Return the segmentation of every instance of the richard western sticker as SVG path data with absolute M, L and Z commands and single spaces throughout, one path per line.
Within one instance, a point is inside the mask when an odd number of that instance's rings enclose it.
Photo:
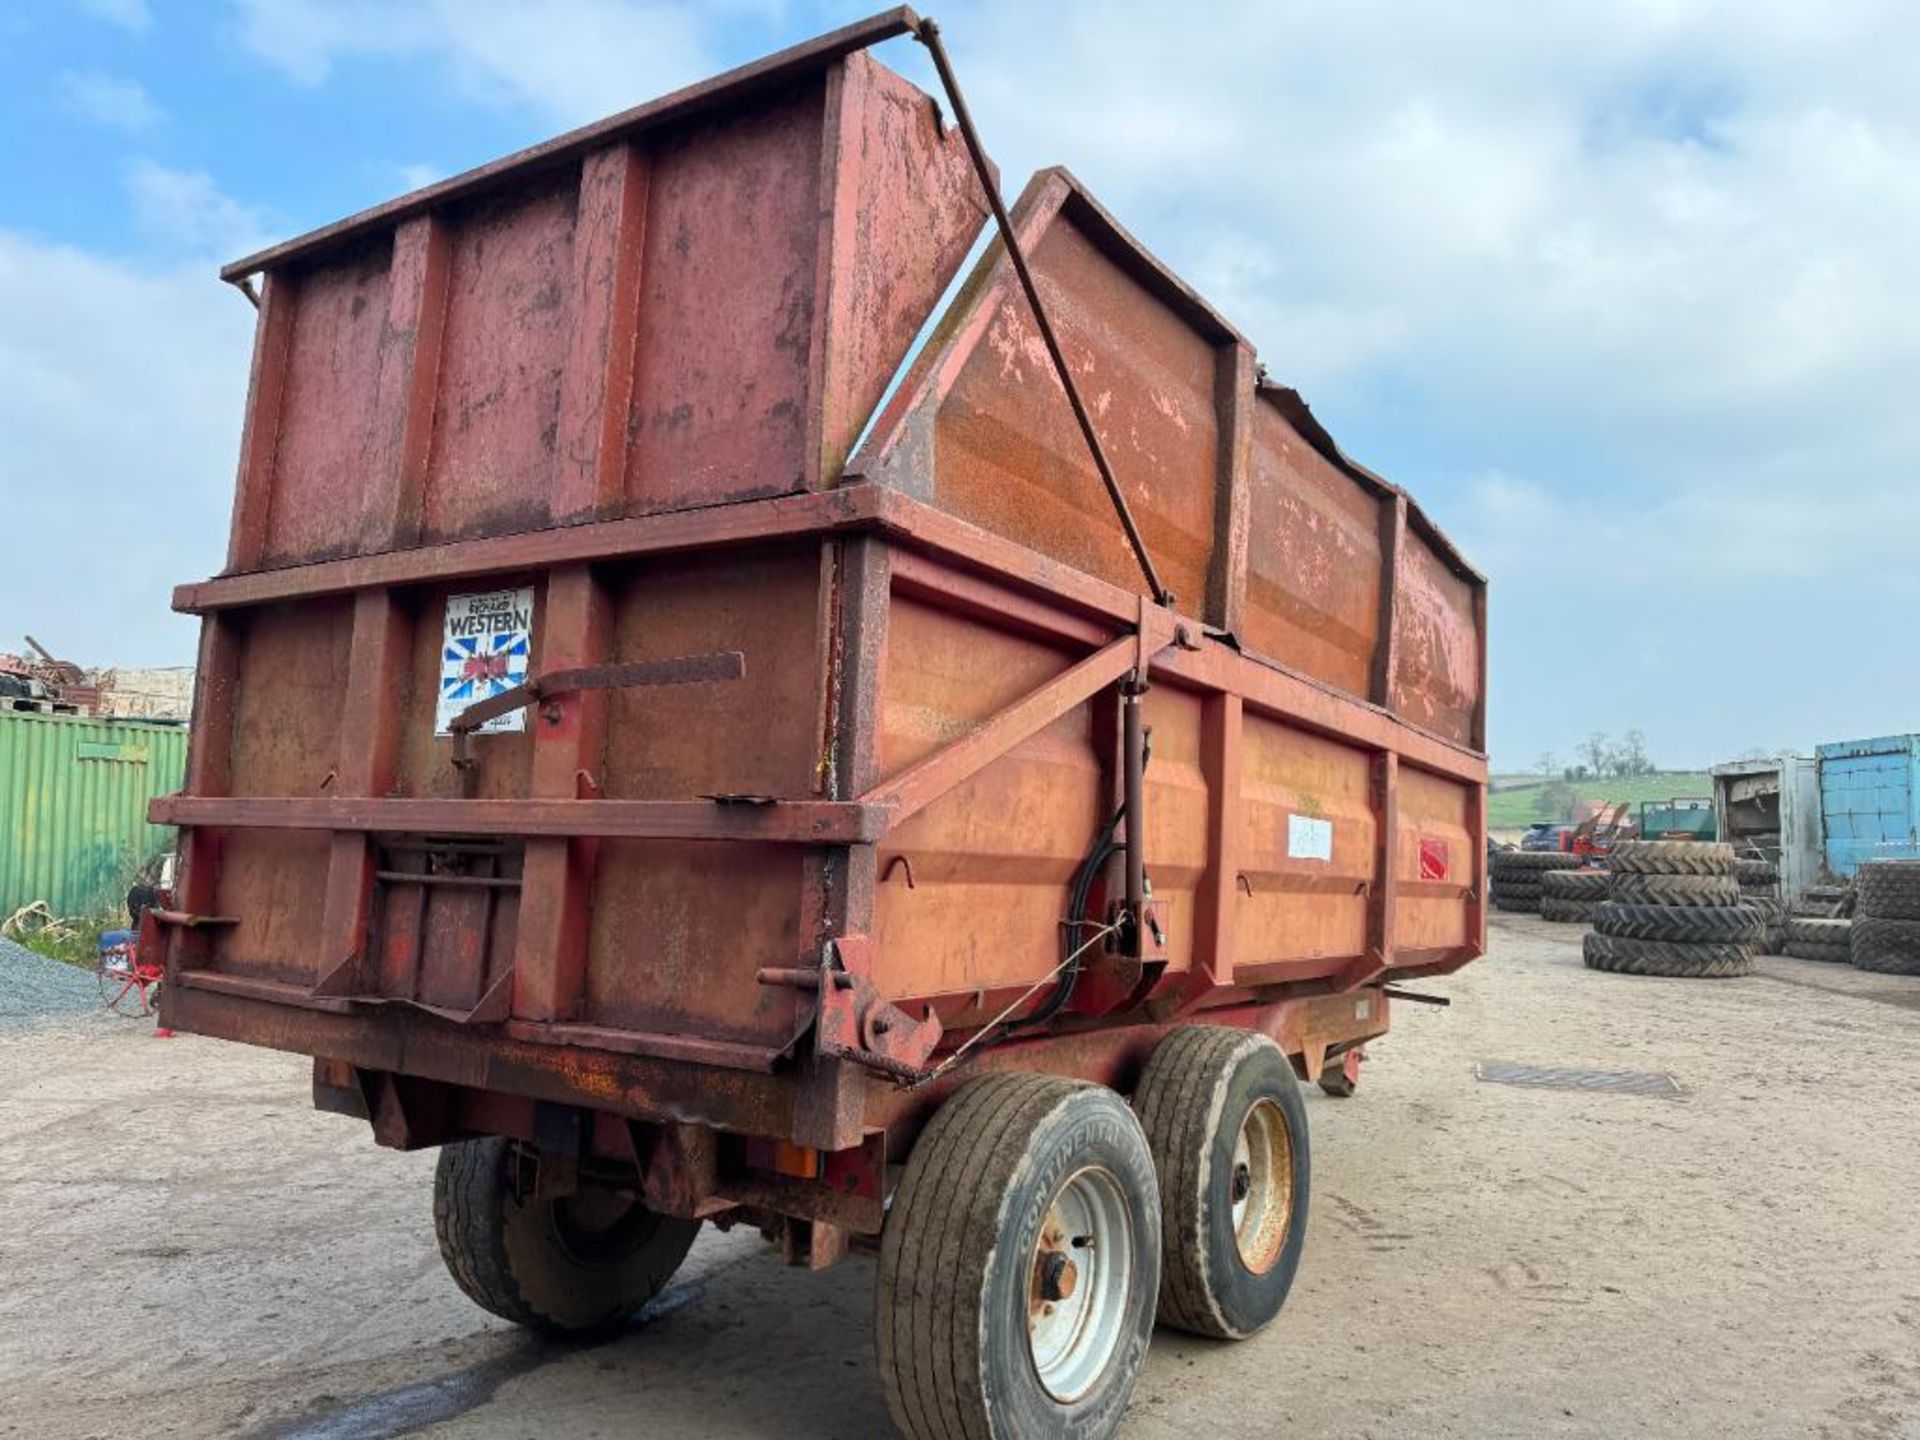
M 533 588 L 448 596 L 436 712 L 436 735 L 449 735 L 452 720 L 469 707 L 513 688 L 527 679 L 534 605 Z M 523 707 L 484 723 L 477 734 L 524 731 L 526 711 Z

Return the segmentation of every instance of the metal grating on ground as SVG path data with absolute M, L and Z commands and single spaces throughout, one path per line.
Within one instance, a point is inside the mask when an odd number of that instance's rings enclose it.
M 1485 1082 L 1536 1088 L 1553 1088 L 1644 1095 L 1673 1098 L 1686 1093 L 1674 1076 L 1664 1072 L 1609 1071 L 1526 1065 L 1499 1061 L 1482 1061 L 1475 1064 L 1475 1079 Z

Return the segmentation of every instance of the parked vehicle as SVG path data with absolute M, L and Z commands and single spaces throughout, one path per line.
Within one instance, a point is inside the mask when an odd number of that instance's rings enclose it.
M 1639 834 L 1646 839 L 1663 839 L 1713 841 L 1717 832 L 1714 804 L 1712 797 L 1676 797 L 1665 800 L 1642 801 L 1640 808 Z
M 1309 1138 L 1297 1078 L 1349 1091 L 1361 1045 L 1388 1028 L 1393 980 L 1454 971 L 1484 946 L 1485 585 L 1407 495 L 1345 458 L 1295 393 L 1260 379 L 1252 346 L 1060 169 L 1036 175 L 951 308 L 927 324 L 998 197 L 930 99 L 863 52 L 919 23 L 896 10 L 237 262 L 226 277 L 261 281 L 255 361 L 227 569 L 175 597 L 204 627 L 187 787 L 153 814 L 186 829 L 178 895 L 146 916 L 142 954 L 165 954 L 164 1018 L 177 1029 L 313 1055 L 316 1105 L 366 1118 L 382 1145 L 442 1148 L 433 1213 L 456 1283 L 493 1313 L 550 1333 L 602 1334 L 665 1285 L 704 1222 L 762 1227 L 799 1266 L 877 1250 L 880 1377 L 906 1435 L 1112 1433 L 1156 1322 L 1235 1339 L 1270 1321 L 1288 1295 L 1305 1237 Z M 932 339 L 854 448 L 918 333 Z
M 1535 852 L 1557 852 L 1565 850 L 1576 827 L 1570 824 L 1547 822 L 1535 822 L 1520 836 L 1519 849 Z

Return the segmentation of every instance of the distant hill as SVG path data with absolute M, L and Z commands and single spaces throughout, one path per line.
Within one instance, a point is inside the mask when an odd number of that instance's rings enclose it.
M 1589 780 L 1568 782 L 1582 800 L 1627 801 L 1632 806 L 1628 818 L 1637 818 L 1641 801 L 1662 801 L 1676 797 L 1708 797 L 1712 791 L 1710 776 L 1702 772 L 1664 772 L 1652 776 L 1618 780 Z M 1488 799 L 1488 829 L 1497 831 L 1523 828 L 1543 818 L 1537 808 L 1542 781 L 1539 776 L 1504 775 L 1493 778 Z

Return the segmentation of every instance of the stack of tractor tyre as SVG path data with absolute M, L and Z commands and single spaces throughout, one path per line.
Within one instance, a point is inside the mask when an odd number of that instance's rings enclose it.
M 1491 858 L 1491 897 L 1495 908 L 1505 911 L 1538 913 L 1541 909 L 1543 876 L 1550 871 L 1580 868 L 1582 857 L 1565 853 L 1510 850 L 1495 852 Z
M 1920 860 L 1878 860 L 1862 863 L 1855 878 L 1856 907 L 1850 935 L 1850 961 L 1856 969 L 1881 973 L 1920 976 Z
M 1778 898 L 1778 868 L 1773 862 L 1760 858 L 1739 858 L 1736 873 L 1742 902 L 1753 906 L 1760 911 L 1763 923 L 1762 953 L 1782 954 L 1786 906 Z
M 1808 960 L 1844 964 L 1851 960 L 1851 939 L 1854 922 L 1850 919 L 1819 915 L 1793 914 L 1784 921 L 1782 953 L 1791 957 Z
M 1691 841 L 1627 841 L 1616 846 L 1611 856 L 1608 898 L 1594 908 L 1593 931 L 1584 938 L 1584 961 L 1589 968 L 1627 974 L 1696 978 L 1717 978 L 1749 974 L 1753 954 L 1764 939 L 1764 918 L 1756 907 L 1743 903 L 1733 848 L 1725 844 Z
M 1595 908 L 1607 897 L 1608 875 L 1606 871 L 1594 868 L 1547 870 L 1541 876 L 1539 912 L 1544 919 L 1557 922 L 1587 924 L 1591 922 Z
M 1833 918 L 1841 916 L 1849 892 L 1845 885 L 1806 885 L 1792 908 L 1795 915 L 1819 918 Z

